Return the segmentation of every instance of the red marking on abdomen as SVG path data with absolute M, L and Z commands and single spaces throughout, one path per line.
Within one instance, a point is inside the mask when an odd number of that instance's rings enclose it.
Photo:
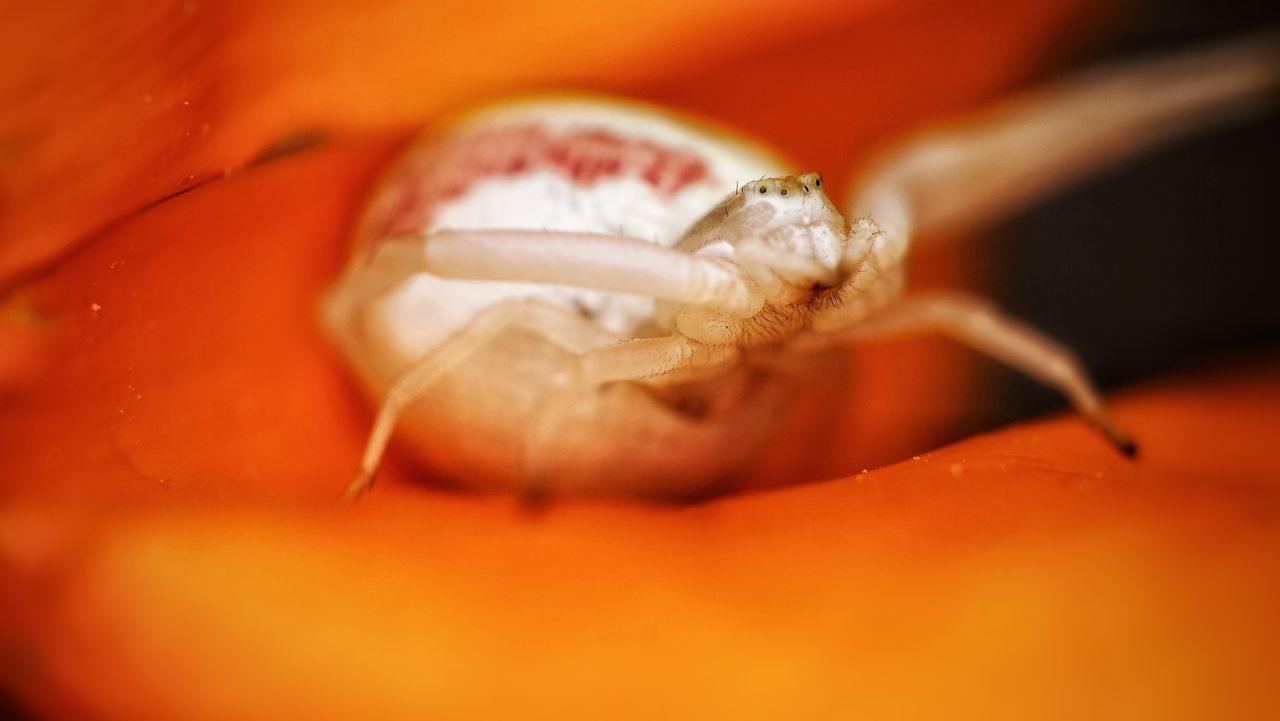
M 583 129 L 554 134 L 537 125 L 531 124 L 465 133 L 439 141 L 409 159 L 394 175 L 389 192 L 395 194 L 384 217 L 371 219 L 372 227 L 377 228 L 369 252 L 375 248 L 377 239 L 426 228 L 437 206 L 466 194 L 477 182 L 494 177 L 511 177 L 549 168 L 580 186 L 589 187 L 607 178 L 632 177 L 647 183 L 660 194 L 668 198 L 707 176 L 707 166 L 702 157 L 690 150 L 660 145 L 648 140 L 622 137 L 602 129 Z

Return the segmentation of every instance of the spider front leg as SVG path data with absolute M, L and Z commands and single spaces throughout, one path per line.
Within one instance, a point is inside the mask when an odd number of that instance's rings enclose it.
M 635 238 L 602 234 L 556 231 L 496 230 L 443 230 L 427 235 L 408 235 L 383 241 L 379 253 L 408 259 L 415 271 L 456 279 L 545 283 L 640 295 L 682 304 L 713 306 L 729 316 L 746 317 L 758 311 L 763 302 L 757 290 L 742 273 L 716 261 L 694 256 Z
M 1280 42 L 1272 35 L 1167 58 L 1132 62 L 1090 72 L 1010 101 L 950 126 L 925 132 L 885 152 L 865 170 L 850 199 L 848 217 L 854 218 L 842 267 L 850 275 L 845 302 L 813 318 L 812 330 L 855 342 L 926 330 L 945 333 L 1062 391 L 1085 418 L 1098 427 L 1125 453 L 1133 454 L 1133 443 L 1108 414 L 1100 396 L 1070 351 L 1031 328 L 1003 316 L 981 302 L 962 296 L 937 296 L 888 304 L 901 287 L 900 265 L 914 236 L 956 231 L 982 223 L 1035 200 L 1076 179 L 1189 132 L 1221 123 L 1264 104 L 1280 85 Z M 814 337 L 800 339 L 799 346 L 814 345 Z M 819 336 L 816 345 L 830 344 Z
M 904 299 L 863 319 L 857 324 L 834 330 L 820 344 L 836 342 L 864 342 L 932 332 L 944 334 L 1002 362 L 1062 392 L 1081 415 L 1099 430 L 1126 456 L 1136 455 L 1136 444 L 1110 415 L 1100 394 L 1071 351 L 1038 331 L 1002 314 L 981 300 L 961 294 L 938 294 Z
M 864 169 L 848 204 L 848 217 L 872 216 L 886 232 L 905 243 L 909 238 L 940 232 L 952 233 L 982 224 L 1039 199 L 1083 177 L 1188 134 L 1244 116 L 1273 102 L 1280 85 L 1280 37 L 1270 34 L 1171 56 L 1126 62 L 1097 68 L 1008 100 L 943 127 L 927 130 L 883 152 Z

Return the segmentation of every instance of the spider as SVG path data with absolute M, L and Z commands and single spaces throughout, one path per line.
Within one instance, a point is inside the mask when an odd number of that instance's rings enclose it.
M 663 112 L 617 101 L 552 98 L 525 100 L 475 112 L 411 148 L 375 195 L 358 234 L 351 262 L 323 303 L 327 331 L 379 407 L 358 474 L 344 494 L 353 499 L 369 489 L 394 431 L 426 465 L 468 487 L 528 494 L 587 493 L 686 499 L 727 489 L 777 428 L 805 356 L 843 344 L 923 332 L 943 333 L 1054 387 L 1121 452 L 1133 456 L 1136 444 L 1114 420 L 1074 354 L 1047 336 L 962 293 L 904 296 L 904 265 L 914 235 L 981 221 L 1137 151 L 1225 117 L 1269 92 L 1277 84 L 1274 41 L 1245 41 L 1188 55 L 1104 68 L 997 106 L 976 118 L 920 133 L 882 152 L 840 212 L 817 172 L 791 173 L 771 155 Z

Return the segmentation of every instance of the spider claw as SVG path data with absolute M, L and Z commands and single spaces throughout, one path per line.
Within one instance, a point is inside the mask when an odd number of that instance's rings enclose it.
M 1134 441 L 1130 439 L 1120 442 L 1118 447 L 1122 454 L 1130 458 L 1136 458 L 1138 454 L 1138 447 Z
M 350 482 L 341 495 L 341 501 L 349 504 L 354 503 L 362 497 L 365 493 L 371 489 L 374 479 L 374 471 L 369 469 L 362 468 L 355 478 Z

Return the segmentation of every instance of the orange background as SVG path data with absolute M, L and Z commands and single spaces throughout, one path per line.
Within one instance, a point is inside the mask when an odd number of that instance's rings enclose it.
M 1144 445 L 1137 464 L 1119 459 L 1074 417 L 1017 427 L 854 477 L 677 508 L 564 500 L 532 518 L 505 500 L 443 495 L 396 471 L 357 509 L 332 503 L 354 466 L 370 418 L 314 327 L 315 298 L 337 269 L 350 226 L 374 177 L 419 125 L 475 101 L 538 87 L 584 87 L 651 99 L 752 132 L 839 182 L 871 142 L 1025 80 L 1106 13 L 1090 2 L 744 2 L 585 4 L 252 3 L 31 4 L 7 10 L 0 46 L 0 346 L 0 681 L 22 705 L 54 718 L 483 718 L 496 716 L 993 718 L 1135 716 L 1198 718 L 1264 715 L 1280 639 L 1275 477 L 1268 462 L 1280 392 L 1273 358 L 1143 389 L 1121 400 L 1117 413 Z M 838 445 L 827 476 L 909 456 L 953 424 L 971 397 L 963 353 L 922 342 L 857 355 L 855 392 L 831 411 Z M 976 268 L 954 251 L 921 256 L 920 284 L 973 281 Z M 311 139 L 310 148 L 258 163 L 265 154 Z M 799 463 L 782 438 L 772 468 Z

